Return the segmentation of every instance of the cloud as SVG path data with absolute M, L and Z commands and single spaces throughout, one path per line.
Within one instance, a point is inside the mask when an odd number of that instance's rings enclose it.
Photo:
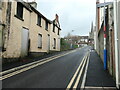
M 49 19 L 53 20 L 55 17 L 56 12 L 59 16 L 59 18 L 62 30 L 61 32 L 61 36 L 63 36 L 67 35 L 68 32 L 71 32 L 71 30 L 76 30 L 71 34 L 78 35 L 88 35 L 88 34 L 90 30 L 90 28 L 91 22 L 95 20 L 96 3 L 96 0 L 87 0 L 87 3 L 86 0 L 39 0 L 39 1 L 37 0 L 38 4 L 38 10 Z

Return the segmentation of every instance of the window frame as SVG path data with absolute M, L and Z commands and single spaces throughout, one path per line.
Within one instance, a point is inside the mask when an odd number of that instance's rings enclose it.
M 0 1 L 0 9 L 2 9 L 2 4 L 3 4 L 1 0 Z
M 56 38 L 54 38 L 54 45 L 53 49 L 56 49 Z
M 37 25 L 41 27 L 42 26 L 42 22 L 40 21 L 42 21 L 42 17 L 41 16 L 37 14 Z
M 42 34 L 38 34 L 38 48 L 42 48 Z
M 60 35 L 60 29 L 58 27 L 58 35 Z
M 49 25 L 48 21 L 45 21 L 45 30 L 48 30 L 49 26 Z
M 55 25 L 53 23 L 53 31 L 55 34 Z
M 19 2 L 17 2 L 16 14 L 15 17 L 23 21 L 24 21 L 23 19 L 23 15 L 24 11 L 23 13 L 24 9 L 24 6 Z

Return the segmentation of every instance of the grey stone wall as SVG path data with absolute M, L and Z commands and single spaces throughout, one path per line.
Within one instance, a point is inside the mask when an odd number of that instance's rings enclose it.
M 117 15 L 118 19 L 118 25 L 117 23 L 118 29 L 117 31 L 118 35 L 118 52 L 119 64 L 119 77 L 120 75 L 120 0 L 118 3 L 118 17 Z M 119 78 L 119 84 L 120 82 L 120 76 Z

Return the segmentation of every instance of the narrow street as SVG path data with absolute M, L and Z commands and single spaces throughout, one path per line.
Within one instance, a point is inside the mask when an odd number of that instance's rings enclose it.
M 44 88 L 47 89 L 59 89 L 70 90 L 74 89 L 83 90 L 120 90 L 120 28 L 120 0 L 88 0 L 87 2 L 84 0 L 39 0 L 0 0 L 0 71 L 0 89 L 36 89 L 40 89 Z
M 70 52 L 63 55 L 58 55 L 58 58 L 54 59 L 55 57 L 49 61 L 34 67 L 35 68 L 29 68 L 33 65 L 26 67 L 30 69 L 27 70 L 24 68 L 16 70 L 12 72 L 8 72 L 7 74 L 3 75 L 2 82 L 3 89 L 6 88 L 62 88 L 66 89 L 73 88 L 85 88 L 85 83 L 89 85 L 89 83 L 92 81 L 87 80 L 88 82 L 86 83 L 84 78 L 85 74 L 86 67 L 89 59 L 90 54 L 87 52 L 89 52 L 91 47 L 89 46 L 87 46 L 85 47 L 70 51 Z M 109 76 L 108 77 L 107 75 L 108 79 L 109 85 L 112 85 L 110 84 L 112 80 L 109 79 Z M 99 81 L 96 85 L 100 86 L 100 85 Z M 15 72 L 20 72 L 20 73 L 15 74 L 17 73 Z M 41 63 L 45 61 L 46 60 L 42 61 L 41 62 Z M 92 84 L 96 84 L 94 83 L 90 83 Z M 93 82 L 95 81 L 94 80 L 93 78 Z M 21 72 L 22 70 L 24 72 Z M 101 75 L 104 76 L 104 74 Z M 87 76 L 90 77 L 90 75 Z M 114 83 L 111 84 L 114 85 Z M 92 72 L 94 72 L 93 70 Z M 24 69 L 26 70 L 23 70 Z
M 76 71 L 76 70 L 83 59 L 83 58 L 88 51 L 89 49 L 89 47 L 84 48 L 75 50 L 76 51 L 69 54 L 56 59 L 52 61 L 46 63 L 42 65 L 41 65 L 29 70 L 13 76 L 3 80 L 3 88 L 22 88 L 20 87 L 25 88 L 66 88 L 72 77 Z

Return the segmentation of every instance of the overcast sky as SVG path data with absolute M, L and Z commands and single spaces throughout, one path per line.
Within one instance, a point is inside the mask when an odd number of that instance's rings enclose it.
M 61 32 L 61 36 L 63 37 L 67 35 L 69 33 L 71 33 L 73 35 L 89 35 L 89 32 L 91 28 L 91 24 L 92 22 L 95 23 L 96 6 L 96 0 L 36 0 L 38 5 L 37 4 L 37 9 L 46 17 L 51 20 L 53 20 L 55 18 L 55 14 L 58 14 L 59 16 L 59 20 L 61 27 L 62 31 Z M 74 30 L 74 32 L 71 31 Z

